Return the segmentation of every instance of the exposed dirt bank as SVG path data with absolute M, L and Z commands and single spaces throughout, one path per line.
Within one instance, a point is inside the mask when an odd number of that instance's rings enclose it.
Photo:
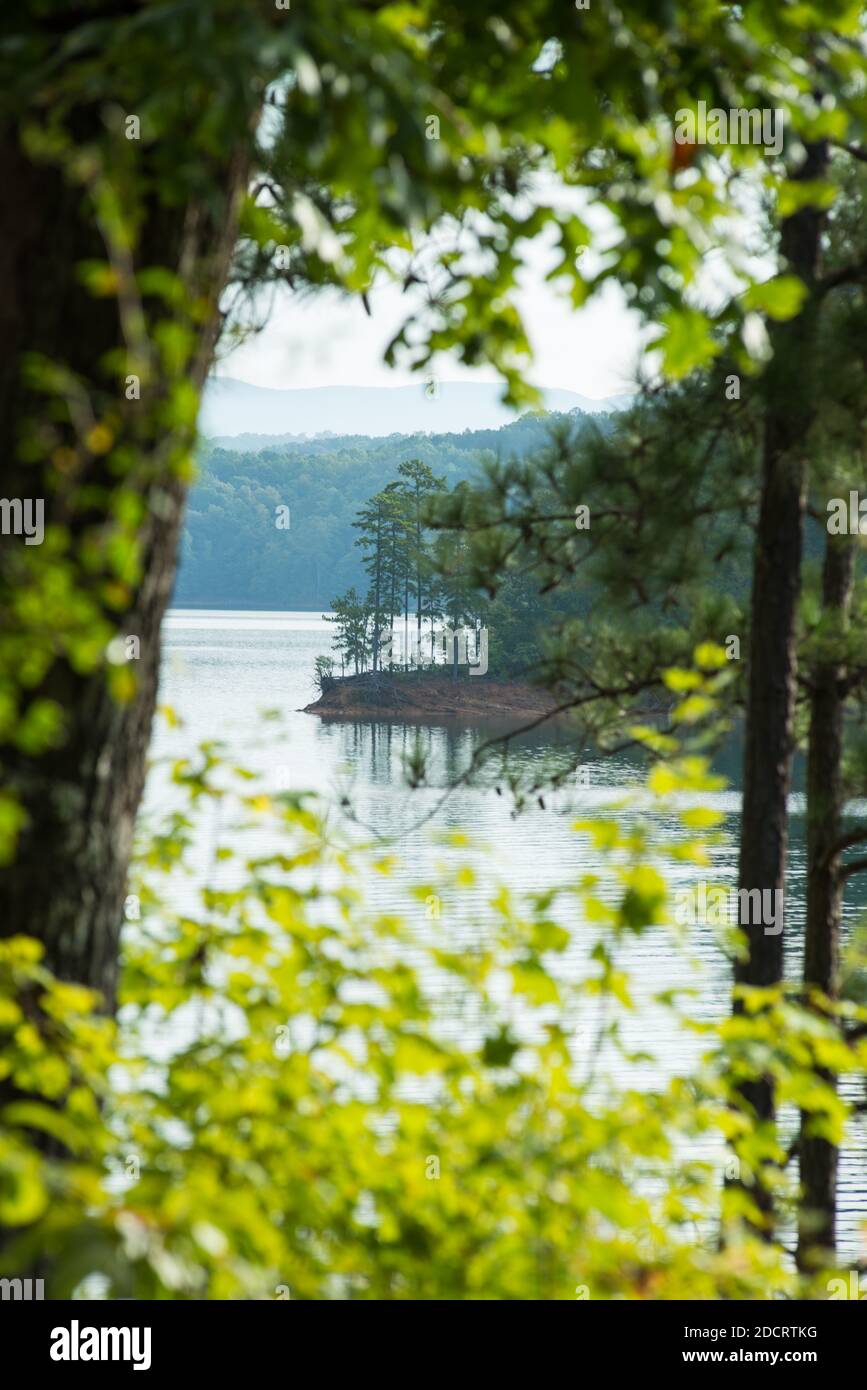
M 344 719 L 360 718 L 428 722 L 451 722 L 500 721 L 518 724 L 539 717 L 554 708 L 556 700 L 552 694 L 522 682 L 463 675 L 456 681 L 447 675 L 384 674 L 375 676 L 366 674 L 337 681 L 318 699 L 303 710 L 325 718 Z

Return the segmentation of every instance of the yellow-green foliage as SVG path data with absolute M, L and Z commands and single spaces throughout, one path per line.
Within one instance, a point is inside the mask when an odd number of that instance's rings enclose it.
M 620 1025 L 636 1006 L 621 951 L 638 932 L 656 931 L 672 954 L 689 950 L 688 933 L 670 923 L 661 845 L 646 810 L 674 811 L 679 794 L 691 794 L 684 820 L 695 829 L 694 794 L 715 785 L 701 757 L 684 755 L 656 768 L 643 803 L 581 826 L 606 853 L 608 893 L 597 873 L 519 902 L 504 890 L 491 892 L 492 928 L 472 951 L 452 940 L 448 921 L 378 915 L 366 908 L 358 888 L 359 870 L 373 852 L 336 847 L 313 799 L 266 796 L 208 745 L 194 763 L 176 763 L 172 780 L 191 802 L 141 854 L 143 920 L 127 925 L 119 1024 L 95 1016 L 92 995 L 47 976 L 33 940 L 0 942 L 0 1075 L 28 1098 L 6 1100 L 0 1144 L 0 1221 L 9 1229 L 3 1272 L 46 1258 L 50 1293 L 177 1298 L 378 1298 L 382 1299 L 769 1298 L 799 1290 L 782 1245 L 758 1240 L 741 1218 L 759 1219 L 748 1188 L 750 1173 L 775 1190 L 779 1218 L 794 1196 L 779 1135 L 755 1126 L 735 1086 L 752 1075 L 774 1073 L 782 1102 L 810 1111 L 822 1133 L 841 1138 L 847 1108 L 819 1073 L 864 1072 L 867 1043 L 845 1044 L 830 1004 L 824 1020 L 781 990 L 750 991 L 741 1014 L 718 1024 L 694 1019 L 676 990 L 657 995 L 674 1028 L 702 1035 L 705 1052 L 690 1074 L 628 1085 L 611 1078 L 610 1058 L 630 1059 Z M 181 916 L 161 903 L 153 882 L 181 864 L 198 812 L 218 802 L 227 832 L 216 850 L 235 886 L 202 889 L 197 913 Z M 257 858 L 244 853 L 246 827 L 280 829 L 279 850 Z M 561 967 L 564 950 L 577 932 L 586 943 L 589 965 L 579 979 Z M 698 838 L 676 852 L 706 863 L 706 842 Z M 736 1161 L 747 1185 L 722 1185 L 723 1170 Z M 712 677 L 703 677 L 685 698 L 712 699 Z M 458 867 L 438 891 L 458 890 L 470 870 Z

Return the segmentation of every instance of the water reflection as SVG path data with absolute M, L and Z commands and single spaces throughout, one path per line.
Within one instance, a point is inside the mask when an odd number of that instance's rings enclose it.
M 603 860 L 571 827 L 575 817 L 596 814 L 641 777 L 640 758 L 627 754 L 601 759 L 578 745 L 575 732 L 560 724 L 510 738 L 510 758 L 528 776 L 579 760 L 581 772 L 515 818 L 509 795 L 497 795 L 498 769 L 494 764 L 472 786 L 461 782 L 444 800 L 441 789 L 463 777 L 481 741 L 504 733 L 502 724 L 420 726 L 380 720 L 324 721 L 300 711 L 316 697 L 311 676 L 316 655 L 327 653 L 331 631 L 309 614 L 172 613 L 166 627 L 161 699 L 173 705 L 186 726 L 178 731 L 158 730 L 153 753 L 184 754 L 201 739 L 224 739 L 234 759 L 260 771 L 274 790 L 317 790 L 336 803 L 345 798 L 352 817 L 346 828 L 366 839 L 373 833 L 391 841 L 399 863 L 392 877 L 372 876 L 365 890 L 376 908 L 401 912 L 421 933 L 450 932 L 468 946 L 482 938 L 491 920 L 490 898 L 501 881 L 518 893 L 545 889 L 601 868 Z M 707 1019 L 721 1016 L 728 1008 L 731 972 L 709 926 L 697 925 L 691 938 L 692 961 L 671 953 L 665 934 L 649 931 L 634 941 L 622 963 L 633 974 L 640 999 L 668 986 L 701 984 L 700 1011 Z M 740 747 L 733 737 L 718 761 L 733 790 L 706 798 L 725 814 L 711 868 L 702 872 L 719 883 L 734 884 L 737 865 Z M 465 856 L 476 872 L 475 882 L 443 897 L 440 919 L 431 920 L 409 890 L 418 882 L 436 882 L 449 860 L 434 832 L 467 831 L 475 843 Z M 859 1223 L 864 1220 L 867 1136 L 859 1123 L 845 1152 L 840 1178 L 841 1238 L 846 1254 L 859 1253 Z M 795 979 L 801 963 L 805 865 L 802 803 L 793 801 L 785 939 L 787 972 Z M 667 1018 L 640 1007 L 626 1031 L 628 1042 L 658 1053 L 664 1069 L 689 1065 L 688 1040 L 672 1037 Z M 587 928 L 577 917 L 565 923 L 574 933 L 564 968 L 578 971 L 587 965 Z M 419 749 L 424 755 L 428 775 L 424 786 L 412 791 L 404 784 L 404 767 Z M 849 928 L 867 903 L 867 883 L 860 879 L 847 896 L 845 919 Z M 673 887 L 690 885 L 697 871 L 683 863 L 664 866 Z M 152 778 L 146 802 L 152 812 L 165 802 L 166 788 Z M 661 835 L 686 835 L 674 815 L 656 817 Z M 191 907 L 196 884 L 179 885 L 179 906 Z M 575 1019 L 575 1036 L 592 1035 L 592 1022 Z M 279 711 L 279 721 L 262 721 L 263 706 Z M 263 840 L 256 853 L 275 848 Z

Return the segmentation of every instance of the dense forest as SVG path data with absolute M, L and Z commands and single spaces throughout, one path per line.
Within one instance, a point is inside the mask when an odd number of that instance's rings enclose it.
M 504 428 L 442 435 L 393 435 L 382 438 L 327 436 L 310 440 L 286 441 L 257 453 L 234 451 L 203 441 L 199 451 L 199 476 L 190 493 L 174 602 L 182 606 L 317 610 L 329 606 L 333 594 L 364 585 L 361 557 L 354 543 L 353 521 L 359 507 L 396 475 L 399 463 L 414 457 L 425 463 L 451 487 L 478 474 L 484 460 L 523 458 L 544 443 L 556 422 L 577 436 L 591 419 L 575 411 L 570 415 L 525 415 Z M 289 507 L 289 527 L 277 527 L 279 507 Z M 605 431 L 612 417 L 594 416 L 593 427 Z

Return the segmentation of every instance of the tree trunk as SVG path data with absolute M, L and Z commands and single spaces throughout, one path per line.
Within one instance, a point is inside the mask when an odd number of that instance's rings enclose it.
M 120 632 L 140 638 L 136 695 L 124 705 L 110 697 L 103 670 L 82 675 L 61 655 L 36 688 L 24 691 L 25 704 L 43 696 L 58 701 L 68 719 L 62 746 L 37 758 L 15 749 L 4 759 L 7 786 L 16 793 L 28 818 L 13 862 L 0 870 L 0 933 L 37 935 L 45 944 L 47 965 L 62 977 L 100 990 L 106 1009 L 114 1008 L 120 933 L 136 813 L 142 790 L 159 674 L 160 624 L 173 587 L 186 488 L 176 472 L 154 458 L 152 474 L 140 487 L 148 508 L 140 529 L 142 577 L 121 614 L 110 613 Z M 78 266 L 85 259 L 107 260 L 106 249 L 83 190 L 51 165 L 31 162 L 9 129 L 0 140 L 0 177 L 5 194 L 0 215 L 0 337 L 0 448 L 6 496 L 45 498 L 45 524 L 62 523 L 69 537 L 71 562 L 77 564 L 85 536 L 104 518 L 77 505 L 53 461 L 19 462 L 22 422 L 46 419 L 45 402 L 21 386 L 21 356 L 34 352 L 70 367 L 95 394 L 117 391 L 116 379 L 103 374 L 104 354 L 126 346 L 116 297 L 94 299 L 79 282 Z M 226 159 L 223 206 L 207 209 L 150 207 L 135 250 L 140 266 L 165 266 L 181 275 L 211 307 L 189 375 L 200 388 L 209 365 L 218 321 L 217 300 L 227 277 L 236 233 L 238 202 L 247 178 L 243 159 L 230 153 Z M 119 483 L 105 455 L 85 454 L 74 485 L 109 491 Z M 4 537 L 0 561 L 0 612 L 15 613 L 10 597 L 20 573 L 15 538 Z M 88 583 L 84 569 L 75 581 Z
M 814 416 L 811 362 L 815 350 L 816 299 L 809 293 L 801 314 L 774 326 L 771 333 L 774 355 L 767 371 L 761 500 L 755 547 L 745 735 L 739 889 L 784 891 L 787 847 L 787 803 L 792 763 L 796 668 L 796 620 L 799 595 L 805 482 L 804 442 Z M 790 271 L 812 288 L 816 277 L 823 213 L 805 207 L 783 223 L 780 249 Z M 742 924 L 748 941 L 748 958 L 735 964 L 735 984 L 749 986 L 773 986 L 782 979 L 784 932 L 769 934 L 761 921 Z M 743 1094 L 755 1111 L 758 1122 L 774 1120 L 775 1106 L 771 1078 L 762 1077 L 744 1085 Z M 802 181 L 823 177 L 829 154 L 824 143 L 810 146 L 798 176 Z M 752 1196 L 762 1212 L 771 1213 L 771 1197 L 760 1181 Z
M 378 503 L 377 528 L 375 542 L 374 614 L 374 630 L 372 670 L 374 674 L 381 668 L 381 658 L 379 647 L 382 630 L 381 597 L 382 530 L 382 504 Z
M 803 977 L 805 988 L 814 987 L 833 999 L 839 993 L 839 957 L 842 898 L 839 857 L 832 849 L 840 837 L 844 798 L 842 765 L 845 699 L 845 659 L 839 648 L 849 622 L 854 572 L 854 544 L 848 536 L 827 536 L 823 570 L 823 616 L 829 625 L 829 638 L 839 650 L 831 650 L 813 667 L 807 776 L 807 904 Z M 799 1146 L 799 1162 L 802 1191 L 797 1252 L 798 1266 L 807 1272 L 833 1260 L 835 1245 L 836 1193 L 838 1150 L 829 1140 L 808 1134 L 809 1117 L 802 1113 Z M 823 1079 L 831 1085 L 832 1075 L 822 1072 Z
M 420 675 L 423 662 L 422 651 L 422 614 L 423 604 L 422 581 L 422 538 L 421 515 L 421 497 L 420 486 L 417 481 L 416 486 L 416 603 L 417 649 L 418 675 Z

